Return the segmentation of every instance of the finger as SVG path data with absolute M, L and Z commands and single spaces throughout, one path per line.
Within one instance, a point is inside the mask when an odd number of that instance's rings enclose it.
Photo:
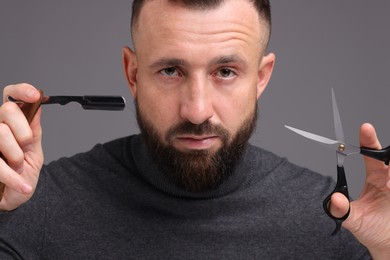
M 1 106 L 0 113 L 0 123 L 4 123 L 4 124 L 8 125 L 19 144 L 26 144 L 32 141 L 33 136 L 32 131 L 23 113 L 20 109 L 17 104 L 11 102 L 7 102 Z
M 9 166 L 3 159 L 0 159 L 0 182 L 4 183 L 6 186 L 22 194 L 28 194 L 32 192 L 33 188 L 17 173 L 12 169 Z
M 381 145 L 377 137 L 377 135 L 374 126 L 368 123 L 366 123 L 361 126 L 360 131 L 360 143 L 362 147 L 364 147 L 372 149 L 381 149 Z M 369 173 L 376 170 L 383 169 L 384 165 L 381 161 L 365 156 L 364 155 L 364 159 L 366 163 L 366 172 Z
M 31 156 L 34 156 L 32 161 L 36 162 L 36 167 L 40 166 L 43 162 L 43 157 L 44 157 L 43 153 L 42 144 L 42 129 L 40 121 L 41 117 L 42 109 L 40 108 L 37 112 L 33 120 L 30 125 L 33 135 L 32 142 L 27 144 L 28 145 L 22 145 L 21 148 L 24 153 L 27 153 Z
M 33 103 L 39 100 L 40 96 L 39 92 L 35 87 L 31 85 L 26 83 L 21 83 L 23 84 L 10 85 L 6 86 L 3 91 L 3 102 L 9 101 L 8 100 L 8 96 L 12 96 L 14 99 L 25 101 L 23 102 Z
M 390 168 L 389 166 L 388 170 L 386 184 L 387 189 L 390 190 Z
M 24 154 L 19 145 L 15 139 L 8 125 L 1 123 L 0 126 L 0 150 L 1 154 L 0 155 L 2 159 L 6 160 L 10 167 L 19 172 L 23 171 L 22 170 L 24 158 Z
M 348 198 L 343 195 L 342 193 L 337 192 L 332 195 L 329 208 L 331 215 L 335 217 L 336 218 L 341 218 L 345 216 L 348 213 L 350 205 L 349 202 Z
M 42 108 L 39 108 L 35 116 L 31 122 L 30 124 L 30 128 L 32 132 L 33 136 L 34 143 L 35 142 L 40 141 L 42 136 L 41 118 L 42 112 Z

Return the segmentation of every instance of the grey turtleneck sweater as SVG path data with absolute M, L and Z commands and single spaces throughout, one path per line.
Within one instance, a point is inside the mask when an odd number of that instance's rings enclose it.
M 349 232 L 343 229 L 337 236 L 330 237 L 334 224 L 322 210 L 322 199 L 331 192 L 334 184 L 331 179 L 296 166 L 281 158 L 254 146 L 248 145 L 244 155 L 230 178 L 216 189 L 202 193 L 189 193 L 172 184 L 165 174 L 160 173 L 152 161 L 140 136 L 131 136 L 94 147 L 91 151 L 53 162 L 43 168 L 37 189 L 32 199 L 14 211 L 0 214 L 0 259 L 14 258 L 19 259 L 318 259 L 370 259 L 367 250 L 355 240 Z

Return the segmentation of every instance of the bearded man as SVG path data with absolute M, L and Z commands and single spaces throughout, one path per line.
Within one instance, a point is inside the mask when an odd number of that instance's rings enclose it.
M 0 256 L 24 259 L 125 259 L 130 258 L 143 259 L 354 259 L 385 258 L 389 251 L 389 191 L 384 180 L 388 174 L 388 168 L 367 159 L 368 174 L 381 172 L 382 180 L 377 178 L 375 188 L 369 182 L 360 199 L 351 204 L 351 213 L 342 230 L 334 237 L 328 236 L 334 225 L 321 209 L 321 201 L 332 190 L 334 183 L 331 179 L 292 164 L 286 160 L 247 143 L 256 123 L 258 101 L 270 79 L 275 62 L 275 54 L 266 52 L 271 30 L 270 4 L 266 0 L 133 0 L 132 25 L 133 48 L 123 48 L 124 71 L 136 106 L 137 118 L 141 133 L 95 146 L 91 151 L 43 165 L 41 141 L 40 111 L 29 126 L 17 105 L 10 102 L 4 103 L 0 110 L 2 126 L 0 148 L 7 161 L 0 164 L 0 181 L 6 184 L 0 208 L 13 211 L 0 214 Z M 4 94 L 26 102 L 36 102 L 39 97 L 38 91 L 28 83 L 5 87 Z M 343 216 L 350 209 L 345 197 L 337 193 L 330 204 L 332 215 Z M 369 147 L 380 148 L 372 126 L 364 125 L 361 136 L 362 143 Z

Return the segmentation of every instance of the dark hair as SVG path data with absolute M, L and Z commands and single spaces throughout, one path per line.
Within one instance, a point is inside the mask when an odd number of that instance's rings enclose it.
M 265 44 L 268 45 L 269 40 L 271 31 L 271 10 L 269 0 L 246 0 L 253 4 L 257 11 L 261 20 L 266 23 L 266 27 L 268 31 L 268 36 L 265 40 Z M 188 8 L 196 9 L 200 10 L 216 8 L 222 4 L 226 0 L 167 0 L 170 2 L 180 4 Z M 131 22 L 131 27 L 134 31 L 134 27 L 137 22 L 142 8 L 146 1 L 150 0 L 133 0 Z

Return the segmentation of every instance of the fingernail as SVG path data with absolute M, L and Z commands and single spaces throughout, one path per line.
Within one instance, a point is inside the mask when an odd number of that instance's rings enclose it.
M 25 95 L 29 98 L 35 96 L 37 92 L 36 91 L 35 89 L 28 89 L 25 93 Z
M 28 184 L 24 183 L 23 185 L 22 183 L 21 189 L 21 193 L 27 194 L 32 192 L 32 187 Z

